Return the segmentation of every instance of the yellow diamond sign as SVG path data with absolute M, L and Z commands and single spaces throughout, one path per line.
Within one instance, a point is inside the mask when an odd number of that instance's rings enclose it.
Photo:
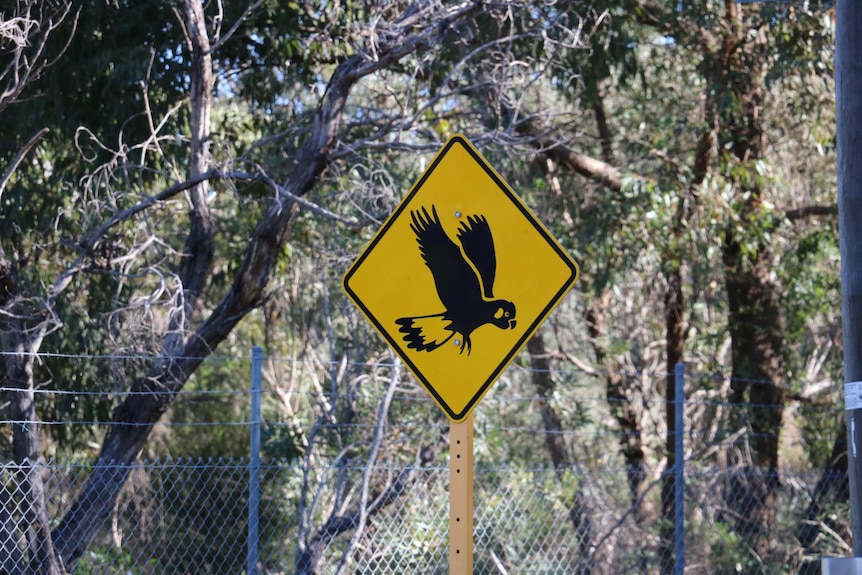
M 347 294 L 412 371 L 450 419 L 457 422 L 465 418 L 579 277 L 576 263 L 507 184 L 463 135 L 456 135 L 449 139 L 413 188 L 385 222 L 342 279 Z

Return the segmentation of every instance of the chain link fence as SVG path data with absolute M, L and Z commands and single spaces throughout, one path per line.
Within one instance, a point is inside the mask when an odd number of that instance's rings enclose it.
M 353 388 L 286 393 L 275 378 L 263 390 L 260 352 L 251 357 L 210 362 L 208 388 L 182 391 L 152 438 L 189 454 L 218 453 L 226 445 L 251 458 L 154 458 L 119 467 L 126 478 L 119 496 L 99 520 L 100 530 L 71 569 L 75 575 L 243 575 L 448 574 L 448 423 L 435 411 L 428 397 L 401 380 L 394 366 L 356 366 Z M 728 380 L 676 375 L 675 453 L 686 454 L 665 470 L 666 403 L 635 393 L 668 374 L 643 372 L 630 374 L 630 397 L 611 399 L 638 411 L 643 428 L 615 429 L 610 414 L 614 404 L 591 385 L 576 386 L 579 373 L 561 374 L 568 394 L 563 398 L 528 395 L 530 371 L 510 372 L 501 384 L 508 392 L 487 398 L 476 416 L 477 458 L 474 481 L 474 573 L 479 574 L 807 574 L 820 573 L 819 557 L 851 555 L 847 472 L 805 466 L 804 451 L 788 440 L 786 449 L 802 465 L 783 464 L 778 473 L 742 463 L 749 442 L 757 439 L 748 422 L 755 408 L 808 410 L 801 417 L 784 419 L 787 438 L 823 437 L 827 434 L 803 436 L 800 425 L 836 419 L 819 404 L 769 406 L 726 403 Z M 85 490 L 97 461 L 57 459 L 32 465 L 0 461 L 0 575 L 30 575 L 52 537 L 33 526 L 56 527 Z M 115 391 L 35 390 L 46 406 L 65 400 L 98 406 L 74 420 L 0 422 L 4 433 L 18 426 L 41 425 L 44 434 L 67 432 L 75 440 L 100 435 Z M 625 466 L 620 453 L 637 438 L 645 452 L 659 454 L 639 467 Z M 576 465 L 544 466 L 552 438 L 561 439 Z M 568 418 L 567 428 L 554 431 L 538 423 L 551 402 Z M 42 484 L 47 510 L 34 505 L 30 491 L 34 481 Z M 307 417 L 285 417 L 286 407 Z
M 319 462 L 311 471 L 295 463 L 261 462 L 258 540 L 248 544 L 250 461 L 244 460 L 143 461 L 131 467 L 127 484 L 104 530 L 75 568 L 75 574 L 247 574 L 249 553 L 256 553 L 253 571 L 271 575 L 291 573 L 448 574 L 448 469 L 439 467 L 357 467 Z M 660 573 L 664 556 L 659 481 L 654 481 L 635 506 L 625 490 L 626 469 L 575 468 L 567 469 L 478 466 L 475 475 L 475 573 L 597 574 Z M 686 571 L 709 573 L 817 573 L 821 554 L 847 554 L 846 534 L 839 525 L 819 524 L 816 546 L 801 544 L 804 526 L 813 524 L 806 514 L 820 473 L 787 471 L 778 476 L 765 555 L 756 549 L 765 534 L 739 528 L 755 501 L 745 497 L 763 477 L 754 469 L 696 469 L 686 475 Z M 13 463 L 2 466 L 2 495 L 5 509 L 0 534 L 7 548 L 10 540 L 23 554 L 27 512 Z M 90 469 L 87 464 L 51 462 L 41 467 L 55 517 L 81 488 Z M 363 527 L 356 520 L 357 501 L 356 488 L 370 471 L 370 503 L 398 478 L 408 478 L 399 493 L 375 510 L 369 505 Z M 826 517 L 838 517 L 842 510 L 838 508 Z

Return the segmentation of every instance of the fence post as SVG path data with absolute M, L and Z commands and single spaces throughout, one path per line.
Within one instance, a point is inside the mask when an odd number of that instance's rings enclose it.
M 252 378 L 251 401 L 250 436 L 249 496 L 248 521 L 247 575 L 258 575 L 257 565 L 259 556 L 258 544 L 259 540 L 259 491 L 260 447 L 261 403 L 262 378 L 261 374 L 262 364 L 262 347 L 254 346 L 252 352 Z
M 674 471 L 675 476 L 674 485 L 674 542 L 675 564 L 674 571 L 676 575 L 683 575 L 685 564 L 685 548 L 684 485 L 684 471 L 685 467 L 684 444 L 684 365 L 680 362 L 675 365 L 675 448 Z

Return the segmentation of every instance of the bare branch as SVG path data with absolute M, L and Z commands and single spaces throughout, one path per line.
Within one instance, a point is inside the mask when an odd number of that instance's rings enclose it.
M 23 146 L 7 168 L 0 181 L 0 199 L 1 199 L 6 186 L 12 175 L 28 153 L 38 142 L 42 138 L 49 132 L 48 128 L 43 128 L 36 134 Z
M 558 164 L 599 183 L 614 191 L 620 192 L 623 187 L 624 176 L 618 168 L 599 159 L 578 152 L 570 148 L 561 141 L 551 137 L 553 131 L 540 128 L 532 118 L 518 119 L 516 111 L 510 108 L 506 112 L 514 118 L 514 128 L 520 134 L 526 137 L 532 146 L 540 153 L 551 159 Z
M 8 64 L 0 72 L 0 111 L 17 101 L 24 89 L 39 77 L 44 70 L 55 63 L 68 47 L 77 25 L 78 12 L 75 16 L 72 29 L 66 43 L 50 61 L 45 54 L 49 37 L 54 33 L 68 16 L 72 8 L 71 2 L 65 1 L 48 14 L 50 3 L 30 2 L 17 3 L 19 11 L 6 20 L 0 13 L 0 40 L 7 40 L 13 44 Z M 34 8 L 40 11 L 36 14 L 31 13 Z
M 838 214 L 838 205 L 809 205 L 786 211 L 784 215 L 790 222 L 794 222 L 812 217 L 827 216 L 834 216 Z
M 550 139 L 547 132 L 542 133 L 533 126 L 531 122 L 520 122 L 517 127 L 518 131 L 525 135 L 529 136 L 534 147 L 540 152 L 550 157 L 559 164 L 564 166 L 579 174 L 606 186 L 613 191 L 621 191 L 623 187 L 623 176 L 618 168 L 591 156 L 576 151 L 563 144 Z
M 600 375 L 599 371 L 569 352 L 565 352 L 561 350 L 558 350 L 552 353 L 555 359 L 563 359 L 569 361 L 586 374 L 592 376 L 596 376 Z
M 279 185 L 261 170 L 256 178 L 266 183 L 279 195 L 284 197 L 316 214 L 340 223 L 355 231 L 374 223 L 378 223 L 387 216 L 385 214 L 376 218 L 369 218 L 363 221 L 357 221 L 351 220 L 333 212 L 300 196 L 294 194 L 284 187 Z
M 145 199 L 137 204 L 117 213 L 104 223 L 80 243 L 86 250 L 92 250 L 100 238 L 109 230 L 118 224 L 149 208 L 197 185 L 206 180 L 227 178 L 236 179 L 251 179 L 248 175 L 233 173 L 226 174 L 213 169 L 174 185 L 153 196 Z
M 216 52 L 222 45 L 230 39 L 240 26 L 244 23 L 248 16 L 262 4 L 263 0 L 258 0 L 247 7 L 243 13 L 223 36 L 215 36 L 219 39 L 211 46 L 210 52 Z
M 226 172 L 215 169 L 211 169 L 205 172 L 169 187 L 154 195 L 146 198 L 138 203 L 115 214 L 80 242 L 79 246 L 88 251 L 93 250 L 99 241 L 110 229 L 123 222 L 150 208 L 198 185 L 203 181 L 216 180 L 249 181 L 259 181 L 267 184 L 278 195 L 307 209 L 316 214 L 345 225 L 352 230 L 359 230 L 386 217 L 386 214 L 360 221 L 354 221 L 331 211 L 326 208 L 288 191 L 285 187 L 278 184 L 261 170 L 255 174 L 239 172 Z
M 390 358 L 391 368 L 389 385 L 387 392 L 378 409 L 377 421 L 370 451 L 364 471 L 360 493 L 359 507 L 356 512 L 358 516 L 355 521 L 356 526 L 349 543 L 342 554 L 342 558 L 336 571 L 336 575 L 343 573 L 363 531 L 370 511 L 368 506 L 369 490 L 372 471 L 376 466 L 381 444 L 384 438 L 386 426 L 389 414 L 389 409 L 397 386 L 400 381 L 400 361 L 390 350 Z M 377 506 L 376 511 L 381 508 Z

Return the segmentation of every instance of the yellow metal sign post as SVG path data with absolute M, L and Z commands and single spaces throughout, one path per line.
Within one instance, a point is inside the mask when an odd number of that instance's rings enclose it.
M 450 420 L 450 574 L 472 574 L 473 409 L 575 282 L 579 274 L 577 264 L 494 169 L 463 135 L 455 135 L 448 140 L 424 173 L 350 267 L 342 281 L 345 292 L 405 363 Z

